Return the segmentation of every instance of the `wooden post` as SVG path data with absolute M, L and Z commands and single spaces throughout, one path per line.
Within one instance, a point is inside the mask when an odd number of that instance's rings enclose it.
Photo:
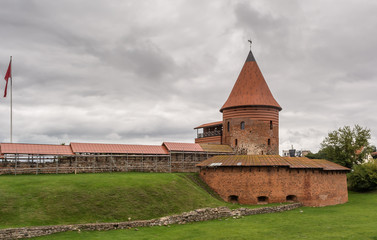
M 155 172 L 157 172 L 157 155 L 156 153 L 155 160 Z
M 110 160 L 110 168 L 111 166 L 110 172 L 114 171 L 113 170 L 113 164 Z M 106 158 L 107 160 L 107 157 Z M 110 159 L 111 161 L 111 158 Z
M 39 171 L 38 167 L 39 169 L 40 155 L 38 155 L 37 160 L 36 174 L 37 176 L 38 174 L 38 169 Z M 38 162 L 38 160 L 39 160 L 39 161 Z
M 93 164 L 92 163 L 93 173 L 95 173 L 95 168 L 97 160 L 97 157 L 94 157 Z M 107 161 L 107 156 L 106 159 Z
M 181 171 L 184 171 L 185 169 L 185 153 L 183 150 L 182 162 Z
M 56 174 L 58 174 L 58 165 L 59 157 L 58 156 L 54 156 L 56 157 Z
M 126 171 L 128 172 L 129 171 L 128 168 L 128 154 L 127 152 L 126 161 Z
M 77 174 L 77 156 L 75 156 L 75 168 L 74 173 Z
M 19 154 L 15 154 L 14 156 L 15 164 L 14 174 L 17 175 L 17 171 L 16 173 L 17 169 L 17 155 Z
M 169 153 L 169 173 L 171 173 L 172 169 L 172 155 L 170 151 Z
M 114 165 L 116 169 L 116 165 L 112 156 L 112 153 L 110 156 L 111 163 L 112 161 L 112 165 L 114 168 Z

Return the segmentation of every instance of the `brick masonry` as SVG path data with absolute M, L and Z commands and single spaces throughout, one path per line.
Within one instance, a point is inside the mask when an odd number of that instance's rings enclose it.
M 257 209 L 242 208 L 231 210 L 227 207 L 209 208 L 205 208 L 170 216 L 149 220 L 130 221 L 126 222 L 110 223 L 77 224 L 73 225 L 59 225 L 51 226 L 29 227 L 20 228 L 0 229 L 0 238 L 5 240 L 16 239 L 29 238 L 47 235 L 61 232 L 72 231 L 91 231 L 98 230 L 102 231 L 106 230 L 127 229 L 139 227 L 162 226 L 166 226 L 172 224 L 185 224 L 191 222 L 196 222 L 231 217 L 236 218 L 244 216 L 268 213 L 280 212 L 294 209 L 303 205 L 299 203 L 291 204 L 271 207 L 255 208 Z
M 4 161 L 0 162 L 0 175 L 5 174 L 21 174 L 62 173 L 88 173 L 111 172 L 129 172 L 133 171 L 140 172 L 198 172 L 198 168 L 195 165 L 205 160 L 218 154 L 219 153 L 191 152 L 187 153 L 183 152 L 174 152 L 169 155 L 165 155 L 145 156 L 141 155 L 107 156 L 97 156 L 93 155 L 85 156 L 62 157 L 58 161 L 46 161 L 35 159 L 31 162 L 6 162 Z
M 285 202 L 288 200 L 298 201 L 307 206 L 324 206 L 344 203 L 348 201 L 347 182 L 345 171 L 333 171 L 294 169 L 290 169 L 286 167 L 219 167 L 217 168 L 202 168 L 200 172 L 200 177 L 216 192 L 226 201 L 237 201 L 242 204 L 274 203 Z M 267 197 L 267 199 L 260 198 L 258 202 L 258 197 Z
M 227 144 L 234 148 L 238 154 L 261 155 L 279 155 L 279 112 L 277 109 L 261 107 L 246 107 L 242 108 L 224 110 L 223 115 L 223 144 Z M 241 129 L 241 123 L 244 122 L 245 129 Z M 229 125 L 229 131 L 228 128 L 228 123 Z

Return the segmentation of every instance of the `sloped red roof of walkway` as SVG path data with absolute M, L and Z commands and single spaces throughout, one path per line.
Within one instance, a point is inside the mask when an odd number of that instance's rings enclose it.
M 205 152 L 218 153 L 234 153 L 233 149 L 228 145 L 224 144 L 220 144 L 204 143 L 199 143 L 201 147 Z
M 74 155 L 72 151 L 70 146 L 62 145 L 40 144 L 33 144 L 13 143 L 1 143 L 0 146 L 1 155 L 6 154 L 24 154 L 45 155 Z
M 110 144 L 90 143 L 70 143 L 73 153 L 101 153 L 105 154 L 109 153 L 122 154 L 153 154 L 164 155 L 169 154 L 168 150 L 164 146 L 154 145 L 139 145 L 117 144 Z
M 314 169 L 332 170 L 349 171 L 350 169 L 329 161 L 321 159 L 311 159 L 304 157 L 282 157 L 279 155 L 225 155 L 221 156 L 215 156 L 204 161 L 195 166 L 202 167 L 209 167 L 232 166 L 284 166 L 297 169 L 297 168 Z
M 289 166 L 289 165 L 286 161 L 282 161 L 282 157 L 278 155 L 224 155 L 220 156 L 215 156 L 204 161 L 196 165 L 200 167 L 209 166 Z
M 168 150 L 169 151 L 190 152 L 204 152 L 204 151 L 200 145 L 196 143 L 187 143 L 169 142 L 163 142 L 163 144 L 162 145 L 166 147 Z

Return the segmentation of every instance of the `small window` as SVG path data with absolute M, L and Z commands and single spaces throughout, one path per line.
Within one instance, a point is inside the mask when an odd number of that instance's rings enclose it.
M 272 131 L 273 127 L 273 123 L 274 122 L 270 121 L 270 128 Z
M 268 202 L 268 197 L 266 196 L 260 196 L 256 199 L 258 200 L 258 204 L 267 204 Z
M 230 129 L 230 122 L 228 120 L 227 125 L 227 130 L 229 133 Z
M 236 138 L 235 140 L 235 146 L 239 145 L 238 144 L 238 140 Z
M 271 144 L 271 140 L 269 138 L 268 140 L 268 146 L 272 145 Z
M 245 128 L 245 122 L 243 120 L 240 125 L 241 130 L 244 130 Z
M 236 195 L 230 195 L 228 198 L 228 202 L 234 203 L 238 203 L 238 196 Z

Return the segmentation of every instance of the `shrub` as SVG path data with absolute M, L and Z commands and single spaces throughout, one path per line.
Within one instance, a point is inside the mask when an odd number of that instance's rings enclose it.
M 363 164 L 354 166 L 351 173 L 349 173 L 348 177 L 348 181 L 350 189 L 355 191 L 362 192 L 373 190 L 377 188 L 377 161 L 372 161 L 374 162 L 370 162 Z

